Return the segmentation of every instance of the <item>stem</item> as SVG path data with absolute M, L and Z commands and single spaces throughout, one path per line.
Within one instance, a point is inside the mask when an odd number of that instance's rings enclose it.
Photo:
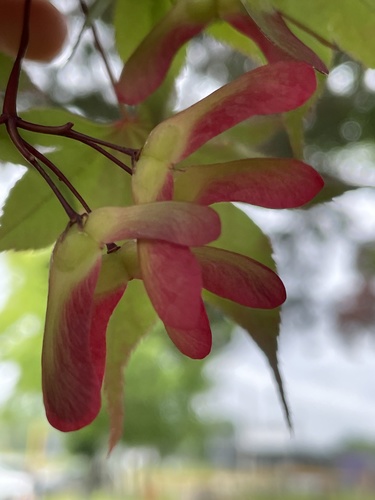
M 19 134 L 17 128 L 17 99 L 22 62 L 27 49 L 29 38 L 29 24 L 31 5 L 31 0 L 25 0 L 24 6 L 22 32 L 19 48 L 6 87 L 3 106 L 3 112 L 0 123 L 5 123 L 9 136 L 13 143 L 20 153 L 40 174 L 45 180 L 60 202 L 71 221 L 75 221 L 80 220 L 81 216 L 77 214 L 48 175 L 37 161 L 36 157 L 28 148 L 26 144 Z
M 99 35 L 95 25 L 93 22 L 90 22 L 90 27 L 93 35 L 94 41 L 95 46 L 102 59 L 104 64 L 114 93 L 121 113 L 125 119 L 128 115 L 125 105 L 119 101 L 117 92 L 116 87 L 117 82 L 110 65 L 108 60 L 107 55 L 101 43 Z M 81 9 L 87 20 L 89 16 L 89 10 L 85 0 L 79 0 Z
M 73 130 L 73 125 L 71 122 L 61 126 L 48 126 L 31 123 L 19 118 L 17 123 L 19 128 L 38 133 L 42 133 L 52 135 L 57 135 L 76 140 L 94 149 L 100 153 L 128 173 L 132 176 L 132 169 L 123 162 L 100 146 L 104 146 L 120 152 L 131 157 L 132 163 L 133 165 L 139 154 L 139 150 L 137 149 L 123 147 L 100 139 L 95 138 Z
M 138 149 L 124 147 L 113 143 L 96 138 L 74 130 L 73 129 L 74 124 L 71 122 L 58 126 L 48 126 L 29 122 L 20 118 L 18 120 L 18 127 L 29 131 L 51 135 L 57 135 L 76 140 L 85 144 L 92 142 L 104 146 L 122 153 L 134 159 L 136 159 L 139 154 L 140 150 Z
M 69 132 L 74 125 L 71 121 L 63 125 L 53 126 L 49 126 L 38 124 L 31 122 L 25 120 L 19 117 L 17 119 L 17 127 L 26 130 L 37 133 L 40 133 L 49 135 L 68 136 Z
M 100 139 L 96 139 L 87 135 L 73 130 L 74 124 L 70 122 L 59 126 L 46 126 L 32 123 L 21 119 L 17 114 L 17 100 L 22 62 L 27 50 L 29 39 L 29 23 L 32 0 L 25 0 L 24 6 L 22 31 L 19 48 L 6 86 L 2 113 L 0 117 L 0 125 L 4 123 L 11 140 L 24 159 L 33 166 L 44 179 L 60 202 L 72 223 L 81 221 L 82 217 L 73 208 L 40 163 L 45 165 L 65 185 L 81 204 L 87 213 L 91 212 L 90 208 L 84 199 L 67 178 L 54 163 L 21 137 L 17 129 L 20 128 L 34 132 L 60 136 L 78 141 L 94 149 L 132 175 L 132 169 L 104 148 L 106 147 L 130 156 L 133 166 L 139 155 L 139 150 L 120 146 Z M 104 62 L 113 88 L 116 94 L 116 82 L 113 75 L 104 50 L 100 42 L 97 30 L 93 24 L 91 27 L 96 47 Z M 88 19 L 89 12 L 85 0 L 80 0 L 81 9 Z M 110 242 L 107 246 L 108 253 L 116 251 L 119 246 Z
M 32 154 L 48 167 L 58 178 L 62 182 L 63 182 L 80 203 L 87 213 L 91 213 L 91 209 L 83 198 L 70 182 L 66 176 L 57 168 L 55 164 L 31 145 L 23 140 L 25 146 L 31 154 Z
M 25 0 L 25 3 L 23 17 L 23 25 L 20 43 L 17 55 L 8 80 L 5 92 L 3 107 L 3 114 L 10 116 L 17 116 L 17 98 L 22 61 L 27 49 L 29 38 L 29 24 L 31 4 L 31 0 Z
M 30 151 L 21 137 L 18 133 L 16 124 L 14 120 L 8 120 L 6 125 L 8 133 L 12 141 L 18 150 L 25 159 L 27 161 L 32 165 L 45 180 L 63 207 L 71 222 L 76 222 L 81 219 L 81 217 L 68 202 L 49 176 L 38 162 L 34 154 Z
M 84 143 L 90 147 L 97 151 L 114 163 L 120 167 L 122 169 L 131 175 L 133 174 L 132 169 L 116 157 L 94 142 L 88 141 Z

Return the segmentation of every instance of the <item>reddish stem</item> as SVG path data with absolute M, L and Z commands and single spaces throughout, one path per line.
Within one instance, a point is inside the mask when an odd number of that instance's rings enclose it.
M 21 154 L 38 172 L 45 180 L 60 202 L 68 216 L 71 222 L 75 222 L 81 220 L 81 216 L 74 210 L 48 175 L 41 166 L 32 152 L 28 149 L 29 145 L 23 140 L 19 134 L 14 120 L 9 119 L 6 124 L 8 133 L 13 143 Z
M 74 187 L 65 175 L 57 168 L 55 164 L 31 145 L 24 141 L 25 146 L 30 152 L 32 154 L 48 167 L 58 178 L 62 182 L 63 182 L 80 203 L 87 213 L 91 212 L 90 208 L 86 202 L 80 194 Z
M 58 126 L 48 126 L 32 123 L 19 118 L 18 121 L 18 127 L 33 132 L 61 136 L 78 141 L 96 150 L 106 157 L 111 161 L 115 163 L 128 173 L 132 174 L 131 168 L 100 146 L 104 146 L 122 153 L 131 157 L 132 165 L 139 155 L 139 150 L 137 149 L 123 147 L 103 140 L 92 137 L 74 130 L 71 128 L 75 125 L 70 122 L 64 125 Z
M 31 5 L 31 0 L 25 0 L 21 38 L 19 48 L 6 87 L 3 106 L 3 113 L 1 117 L 1 123 L 5 123 L 9 136 L 13 143 L 20 153 L 40 174 L 45 180 L 60 202 L 72 222 L 81 218 L 71 206 L 51 179 L 38 162 L 34 154 L 29 150 L 29 146 L 21 137 L 18 132 L 17 125 L 18 118 L 17 113 L 17 100 L 22 62 L 28 46 L 29 38 L 29 24 Z
M 72 223 L 80 221 L 82 217 L 71 206 L 39 162 L 41 162 L 55 174 L 60 181 L 64 183 L 86 211 L 91 212 L 90 208 L 83 198 L 66 177 L 53 162 L 22 138 L 18 132 L 19 128 L 33 132 L 61 136 L 78 141 L 94 149 L 132 175 L 132 169 L 104 148 L 108 148 L 130 156 L 133 166 L 139 155 L 139 150 L 120 146 L 73 130 L 74 124 L 70 122 L 59 126 L 48 126 L 32 123 L 22 119 L 17 114 L 17 100 L 22 62 L 27 50 L 29 38 L 29 23 L 32 0 L 25 0 L 23 16 L 23 23 L 20 43 L 17 55 L 8 80 L 5 92 L 2 114 L 0 116 L 0 124 L 5 124 L 10 138 L 13 143 L 25 160 L 31 164 L 45 180 L 65 210 Z M 98 35 L 96 28 L 92 24 L 91 28 L 93 33 L 95 44 L 104 62 L 114 90 L 116 83 Z M 88 17 L 88 9 L 84 0 L 80 0 L 82 11 Z M 118 249 L 117 245 L 110 243 L 106 246 L 109 253 Z
M 107 73 L 114 93 L 121 113 L 124 118 L 128 115 L 126 108 L 123 103 L 119 101 L 117 92 L 116 87 L 117 82 L 115 78 L 108 60 L 107 55 L 101 43 L 100 38 L 98 32 L 94 23 L 90 23 L 90 27 L 93 35 L 95 47 L 100 55 L 106 68 Z M 86 0 L 79 0 L 81 9 L 87 20 L 89 15 L 89 9 L 85 1 Z
M 3 114 L 7 116 L 17 116 L 17 98 L 22 61 L 27 49 L 29 38 L 29 23 L 31 4 L 31 0 L 25 0 L 25 4 L 23 16 L 23 25 L 20 43 L 17 55 L 8 80 L 5 92 L 3 107 Z

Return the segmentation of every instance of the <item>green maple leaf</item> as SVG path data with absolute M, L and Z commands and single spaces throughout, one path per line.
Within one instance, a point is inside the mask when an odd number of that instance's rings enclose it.
M 4 212 L 0 220 L 0 251 L 13 249 L 17 250 L 38 249 L 52 244 L 65 227 L 68 221 L 65 213 L 58 201 L 44 180 L 31 166 L 27 172 L 11 191 L 4 208 Z M 38 149 L 45 147 L 51 148 L 52 152 L 45 155 L 53 161 L 80 193 L 92 209 L 105 205 L 112 206 L 116 205 L 123 206 L 131 203 L 130 186 L 130 175 L 125 172 L 106 158 L 91 148 L 63 137 L 21 131 L 22 136 Z M 73 121 L 76 130 L 91 136 L 130 147 L 140 147 L 147 133 L 141 124 L 106 125 L 94 123 L 63 110 L 44 109 L 27 113 L 23 116 L 27 120 L 48 125 L 59 125 Z M 83 209 L 61 182 L 54 178 L 56 183 L 68 200 L 76 210 L 81 211 Z M 23 160 L 19 156 L 18 163 Z M 17 158 L 18 152 L 14 150 Z
M 368 42 L 373 39 L 374 25 L 374 5 L 370 0 L 353 2 L 352 0 L 332 0 L 328 2 L 325 0 L 316 0 L 313 2 L 302 2 L 299 0 L 273 0 L 272 2 L 275 7 L 308 28 L 318 35 L 334 45 L 336 45 L 342 50 L 369 67 L 375 67 L 375 52 L 373 49 L 373 44 Z
M 290 414 L 278 365 L 278 340 L 280 321 L 280 308 L 269 310 L 252 309 L 222 298 L 208 292 L 204 292 L 205 300 L 220 310 L 237 324 L 246 330 L 254 341 L 266 356 L 274 375 L 289 426 L 291 426 Z M 238 208 L 230 204 L 214 204 L 215 209 L 220 215 L 222 226 L 222 236 L 214 242 L 213 246 L 240 253 L 255 259 L 275 270 L 276 266 L 272 256 L 272 248 L 268 239 L 256 225 Z
M 110 419 L 110 432 L 109 449 L 111 449 L 121 437 L 124 413 L 123 392 L 123 371 L 134 349 L 140 340 L 144 336 L 154 327 L 158 320 L 156 313 L 151 304 L 141 281 L 135 280 L 128 284 L 127 290 L 112 316 L 107 329 L 107 356 L 104 388 Z

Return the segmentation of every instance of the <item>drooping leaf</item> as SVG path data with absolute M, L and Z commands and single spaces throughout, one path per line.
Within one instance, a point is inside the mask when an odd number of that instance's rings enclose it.
M 207 246 L 192 250 L 194 254 L 197 258 L 202 270 L 203 287 L 219 296 L 230 300 L 248 307 L 270 309 L 280 306 L 286 300 L 286 294 L 284 286 L 279 277 L 272 270 L 253 259 L 240 254 L 217 248 Z
M 150 302 L 142 282 L 138 280 L 133 280 L 128 285 L 127 290 L 112 316 L 107 329 L 107 358 L 104 382 L 104 390 L 110 418 L 110 428 L 109 451 L 113 448 L 122 435 L 124 411 L 123 394 L 124 377 L 123 371 L 133 350 L 141 338 L 148 333 L 157 322 L 157 316 Z
M 278 364 L 278 340 L 280 321 L 280 309 L 263 310 L 246 307 L 208 292 L 204 290 L 204 299 L 219 309 L 236 323 L 247 331 L 251 337 L 265 355 L 273 372 L 277 384 L 287 420 L 290 426 L 290 417 Z M 222 224 L 222 233 L 220 237 L 212 246 L 240 253 L 257 260 L 274 270 L 275 264 L 272 257 L 272 248 L 268 239 L 261 231 L 239 208 L 227 203 L 214 205 L 220 216 Z M 240 233 L 242 237 L 238 237 Z
M 275 381 L 278 387 L 280 397 L 289 428 L 292 427 L 290 412 L 286 398 L 284 387 L 279 368 L 278 353 L 278 338 L 280 323 L 279 313 L 275 310 L 271 311 L 267 311 L 259 309 L 252 309 L 220 297 L 209 292 L 204 291 L 204 299 L 219 309 L 237 324 L 248 332 L 253 340 L 264 353 L 273 372 Z
M 292 159 L 266 158 L 252 158 L 232 162 L 207 165 L 196 165 L 190 167 L 176 178 L 175 187 L 175 199 L 194 202 L 208 205 L 217 202 L 231 201 L 242 202 L 269 208 L 292 208 L 300 206 L 310 201 L 323 188 L 323 181 L 319 174 L 311 167 L 302 162 Z

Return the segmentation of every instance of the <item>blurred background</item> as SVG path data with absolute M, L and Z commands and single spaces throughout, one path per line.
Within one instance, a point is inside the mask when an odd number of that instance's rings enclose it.
M 140 344 L 127 367 L 125 391 L 125 428 L 122 442 L 107 456 L 108 422 L 103 412 L 89 428 L 64 436 L 46 423 L 40 388 L 40 359 L 50 250 L 0 255 L 0 499 L 103 500 L 108 499 L 255 500 L 350 499 L 367 500 L 375 498 L 375 205 L 375 69 L 365 69 L 342 53 L 335 53 L 332 70 L 315 108 L 306 116 L 304 158 L 325 176 L 326 186 L 320 198 L 304 209 L 280 211 L 241 206 L 272 240 L 279 272 L 288 290 L 288 300 L 283 308 L 279 355 L 294 426 L 293 435 L 289 433 L 270 370 L 265 358 L 246 333 L 210 309 L 214 338 L 213 354 L 205 361 L 192 361 L 181 356 L 163 332 L 157 329 Z M 80 44 L 68 48 L 51 67 L 27 63 L 27 78 L 20 95 L 20 109 L 53 103 L 104 122 L 116 118 L 116 106 L 101 59 L 93 49 L 89 31 L 81 36 L 82 18 L 74 1 L 65 1 L 59 6 L 70 15 L 71 40 Z M 191 42 L 187 50 L 187 62 L 180 73 L 172 108 L 181 110 L 253 66 L 255 62 L 204 35 Z M 256 143 L 256 131 L 266 127 L 271 131 L 265 143 L 258 139 L 257 150 L 268 155 L 287 156 L 292 154 L 286 132 L 271 118 L 242 125 L 226 137 L 244 147 L 245 133 Z M 114 51 L 113 30 L 104 12 L 97 26 L 116 76 L 121 70 L 121 61 Z M 14 182 L 22 176 L 25 168 L 12 164 L 0 164 L 0 201 L 2 206 Z

